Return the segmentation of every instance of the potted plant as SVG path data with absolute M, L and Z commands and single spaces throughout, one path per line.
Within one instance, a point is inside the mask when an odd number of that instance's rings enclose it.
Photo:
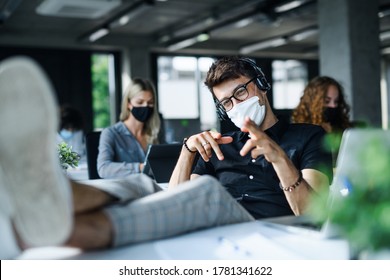
M 77 167 L 80 159 L 80 157 L 76 152 L 72 151 L 72 147 L 68 145 L 64 142 L 62 142 L 58 144 L 57 149 L 61 166 L 65 172 L 70 167 L 74 168 Z

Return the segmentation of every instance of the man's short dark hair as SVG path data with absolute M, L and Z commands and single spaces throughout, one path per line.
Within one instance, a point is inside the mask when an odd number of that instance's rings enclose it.
M 222 82 L 239 78 L 240 76 L 244 76 L 250 78 L 256 77 L 257 75 L 255 68 L 249 63 L 245 61 L 242 57 L 236 56 L 228 56 L 217 60 L 211 66 L 208 72 L 204 83 L 214 95 L 213 87 L 222 83 Z

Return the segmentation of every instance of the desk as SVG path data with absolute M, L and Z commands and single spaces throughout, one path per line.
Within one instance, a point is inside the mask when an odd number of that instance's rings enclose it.
M 171 238 L 99 251 L 91 252 L 83 252 L 77 249 L 54 247 L 31 249 L 24 252 L 19 258 L 24 259 L 84 259 L 137 260 L 166 259 L 176 260 L 247 259 L 287 260 L 292 259 L 304 260 L 309 259 L 321 259 L 336 260 L 349 259 L 349 249 L 348 244 L 345 240 L 310 238 L 290 233 L 266 226 L 264 222 L 258 221 L 218 227 L 186 234 Z
M 82 259 L 143 260 L 166 259 L 181 260 L 255 259 L 282 260 L 297 259 L 301 260 L 310 259 L 327 259 L 332 260 L 349 259 L 349 247 L 347 241 L 336 239 L 323 239 L 296 234 L 267 226 L 264 221 L 258 220 L 251 222 L 217 227 L 194 232 L 170 238 L 104 250 L 91 252 L 83 252 L 78 249 L 62 247 L 51 247 L 30 249 L 22 253 L 18 258 L 23 259 Z M 77 178 L 87 184 L 95 180 L 86 180 L 85 175 L 85 169 L 80 168 L 70 171 L 71 178 Z M 160 184 L 164 188 L 168 184 Z
M 89 180 L 88 169 L 87 163 L 80 163 L 78 167 L 74 168 L 68 168 L 67 172 L 67 176 L 71 179 L 76 181 L 83 180 Z

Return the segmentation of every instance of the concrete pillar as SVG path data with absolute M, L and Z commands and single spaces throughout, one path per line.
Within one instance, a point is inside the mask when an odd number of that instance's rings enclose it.
M 351 105 L 351 114 L 352 120 L 360 121 L 364 121 L 369 125 L 380 127 L 382 126 L 381 114 L 380 69 L 379 27 L 378 10 L 378 0 L 318 0 L 319 25 L 320 67 L 320 75 L 327 75 L 336 79 L 343 85 L 348 103 Z

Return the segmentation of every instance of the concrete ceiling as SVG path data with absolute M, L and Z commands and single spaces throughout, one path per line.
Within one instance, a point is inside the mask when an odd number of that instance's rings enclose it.
M 288 10 L 280 10 L 283 4 L 297 1 L 275 0 L 167 0 L 163 1 L 119 0 L 46 0 L 53 6 L 65 3 L 73 14 L 83 8 L 87 13 L 82 16 L 74 17 L 54 15 L 44 15 L 37 13 L 37 7 L 44 1 L 40 0 L 0 0 L 0 46 L 25 47 L 77 48 L 99 50 L 112 50 L 126 48 L 137 48 L 148 49 L 152 52 L 202 54 L 245 54 L 244 47 L 254 43 L 262 42 L 277 38 L 280 46 L 267 48 L 247 54 L 253 56 L 260 56 L 294 58 L 318 58 L 317 9 L 317 0 L 301 0 L 301 6 Z M 195 43 L 182 49 L 174 49 L 173 43 L 193 38 L 202 33 L 209 35 L 209 40 Z M 115 1 L 121 2 L 119 6 L 100 16 L 92 18 L 92 8 Z M 122 26 L 115 26 L 117 19 L 136 9 L 136 7 L 147 7 Z M 91 43 L 87 36 L 102 28 L 108 28 L 110 33 Z M 390 16 L 380 17 L 380 31 L 390 30 Z M 385 11 L 390 10 L 390 0 L 380 0 L 380 10 Z M 294 35 L 305 34 L 306 38 L 296 41 Z M 390 45 L 390 40 L 383 40 L 382 47 Z

